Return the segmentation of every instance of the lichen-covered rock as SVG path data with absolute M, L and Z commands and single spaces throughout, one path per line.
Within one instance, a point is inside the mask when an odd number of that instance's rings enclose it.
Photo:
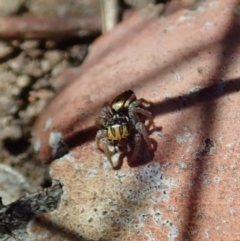
M 80 70 L 73 71 L 60 80 L 59 91 L 35 124 L 35 146 L 44 162 L 63 154 L 64 147 L 68 146 L 69 153 L 53 162 L 51 166 L 51 177 L 62 182 L 64 193 L 60 207 L 52 213 L 41 217 L 47 225 L 34 221 L 29 227 L 30 240 L 78 240 L 122 240 L 126 241 L 165 240 L 240 240 L 239 220 L 240 206 L 240 169 L 238 164 L 240 159 L 240 113 L 239 109 L 240 97 L 239 43 L 240 39 L 239 30 L 240 18 L 236 14 L 237 0 L 215 1 L 204 1 L 194 11 L 181 10 L 164 17 L 158 17 L 156 7 L 148 8 L 129 18 L 108 34 L 101 37 L 92 45 L 90 53 Z M 144 148 L 141 157 L 146 164 L 137 163 L 133 169 L 125 160 L 121 169 L 117 171 L 112 170 L 105 156 L 96 148 L 94 137 L 96 133 L 94 122 L 104 103 L 127 89 L 133 89 L 138 98 L 144 98 L 154 104 L 149 110 L 154 114 L 155 124 L 163 129 L 152 131 L 151 138 L 158 144 L 153 159 Z

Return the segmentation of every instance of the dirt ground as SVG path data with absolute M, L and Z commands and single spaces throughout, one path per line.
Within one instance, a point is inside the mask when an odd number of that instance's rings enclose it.
M 35 119 L 44 107 L 48 101 L 54 94 L 54 79 L 60 72 L 69 67 L 75 67 L 80 65 L 87 51 L 87 44 L 71 43 L 58 43 L 51 41 L 42 42 L 29 40 L 23 41 L 0 42 L 0 49 L 3 49 L 0 67 L 0 146 L 0 153 L 1 163 L 9 165 L 24 175 L 37 185 L 45 185 L 46 178 L 45 174 L 46 166 L 42 165 L 34 153 L 30 143 L 30 137 L 31 127 Z M 3 52 L 7 53 L 3 56 Z
M 31 146 L 31 127 L 35 119 L 54 94 L 55 90 L 54 86 L 56 78 L 67 68 L 79 66 L 82 62 L 87 53 L 88 46 L 94 38 L 90 38 L 82 40 L 81 38 L 68 38 L 63 40 L 18 40 L 9 39 L 0 41 L 0 161 L 1 164 L 6 164 L 27 178 L 33 185 L 45 187 L 50 185 L 50 180 L 48 174 L 47 166 L 42 164 Z M 32 16 L 54 16 L 62 15 L 66 16 L 83 14 L 85 6 L 85 13 L 89 15 L 94 14 L 99 10 L 97 4 L 93 5 L 95 1 L 89 1 L 88 5 L 84 6 L 80 4 L 84 1 L 72 1 L 71 5 L 63 1 L 58 1 L 54 0 L 48 1 L 0 1 L 0 18 L 7 18 L 10 16 L 20 16 L 27 13 Z M 88 10 L 91 4 L 91 11 Z M 64 14 L 60 12 L 61 8 Z

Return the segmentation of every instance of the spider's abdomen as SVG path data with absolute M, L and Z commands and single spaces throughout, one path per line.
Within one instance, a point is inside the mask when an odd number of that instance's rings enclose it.
M 117 123 L 115 124 L 114 124 L 107 126 L 107 136 L 109 140 L 110 141 L 114 142 L 115 141 L 121 141 L 122 139 L 126 139 L 130 134 L 130 132 L 129 127 L 127 123 Z

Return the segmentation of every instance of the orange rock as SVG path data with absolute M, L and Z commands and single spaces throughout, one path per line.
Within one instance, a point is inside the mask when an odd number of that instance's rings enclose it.
M 240 157 L 240 113 L 239 109 L 240 97 L 240 69 L 239 49 L 240 36 L 239 28 L 240 18 L 236 15 L 237 1 L 230 0 L 222 1 L 209 1 L 204 2 L 193 11 L 182 9 L 166 17 L 158 16 L 159 8 L 153 7 L 143 10 L 126 20 L 109 33 L 98 39 L 91 47 L 89 56 L 81 68 L 72 73 L 72 79 L 61 79 L 62 87 L 35 124 L 35 146 L 39 149 L 41 158 L 46 162 L 52 160 L 56 154 L 60 155 L 57 149 L 63 147 L 62 140 L 68 145 L 70 152 L 52 163 L 50 173 L 53 179 L 59 179 L 64 187 L 64 193 L 60 207 L 52 213 L 41 217 L 29 226 L 30 240 L 78 240 L 122 240 L 126 241 L 167 240 L 240 240 L 240 175 L 239 161 Z M 150 136 L 158 144 L 152 160 L 143 148 L 142 155 L 147 164 L 131 168 L 125 160 L 120 171 L 113 171 L 104 155 L 96 149 L 94 138 L 96 132 L 94 122 L 104 103 L 127 89 L 133 89 L 138 98 L 144 98 L 154 104 L 150 109 L 155 116 L 155 124 L 162 127 L 161 131 L 154 131 Z

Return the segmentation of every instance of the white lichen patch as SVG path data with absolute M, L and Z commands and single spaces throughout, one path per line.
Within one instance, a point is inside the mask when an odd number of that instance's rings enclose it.
M 151 218 L 152 218 L 154 223 L 156 226 L 160 226 L 164 227 L 164 226 L 168 227 L 169 231 L 168 235 L 169 241 L 175 241 L 179 234 L 179 230 L 170 220 L 164 219 L 164 215 L 162 211 L 159 209 L 150 209 Z
M 174 79 L 179 82 L 181 81 L 181 77 L 179 73 L 177 72 L 173 72 L 174 76 Z
M 38 152 L 40 150 L 41 146 L 41 141 L 39 139 L 35 139 L 37 140 L 34 140 L 33 144 L 33 148 L 35 152 Z
M 186 10 L 184 15 L 183 15 L 178 18 L 176 22 L 179 24 L 180 23 L 190 22 L 194 20 L 195 18 L 195 16 L 187 13 L 190 13 L 188 12 L 190 11 Z
M 48 140 L 49 145 L 52 149 L 52 157 L 57 158 L 58 158 L 63 155 L 60 154 L 66 153 L 68 148 L 67 147 L 63 141 L 63 137 L 61 132 L 51 132 L 49 136 L 49 142 Z
M 205 238 L 209 239 L 210 237 L 209 231 L 204 231 L 204 238 Z
M 154 130 L 152 134 L 153 136 L 159 139 L 162 139 L 160 140 L 166 142 L 169 141 L 169 137 L 167 136 L 166 136 L 159 131 L 158 130 Z
M 219 225 L 218 225 L 214 228 L 218 231 L 222 230 L 222 227 Z
M 174 30 L 176 26 L 172 25 L 170 25 L 166 27 L 166 31 L 168 31 L 169 32 Z
M 144 233 L 147 238 L 147 241 L 156 241 L 156 240 L 153 236 L 151 231 L 149 230 L 147 231 L 144 232 Z
M 219 183 L 221 179 L 219 178 L 221 177 L 215 176 L 213 180 L 214 180 L 215 183 Z
M 103 168 L 99 170 L 94 168 L 89 169 L 84 164 L 78 175 L 83 186 L 78 188 L 80 202 L 75 208 L 75 216 L 79 217 L 77 222 L 82 228 L 81 234 L 85 237 L 91 238 L 93 240 L 98 240 L 102 237 L 106 238 L 110 232 L 109 229 L 111 226 L 111 236 L 114 232 L 117 236 L 118 230 L 123 230 L 130 235 L 136 235 L 143 238 L 146 237 L 150 240 L 158 240 L 154 229 L 149 228 L 147 224 L 149 222 L 154 223 L 159 221 L 159 225 L 167 227 L 169 240 L 174 240 L 178 233 L 177 229 L 173 223 L 169 220 L 164 220 L 164 215 L 160 208 L 156 211 L 152 210 L 152 206 L 164 204 L 164 206 L 168 205 L 171 193 L 176 187 L 173 178 L 166 178 L 164 174 L 164 168 L 158 163 L 153 162 L 136 168 L 127 169 L 123 168 L 119 171 L 115 171 Z M 176 213 L 176 207 L 171 207 L 168 212 Z M 88 198 L 84 202 L 84 193 L 88 193 Z M 113 240 L 121 240 L 117 238 Z
M 48 118 L 45 123 L 44 130 L 44 131 L 48 131 L 51 127 L 53 123 L 53 118 Z
M 165 179 L 164 176 L 163 172 L 161 171 L 160 166 L 158 163 L 153 163 L 146 165 L 139 168 L 139 172 L 135 174 L 135 172 L 133 178 L 135 179 L 136 187 L 139 187 L 134 189 L 129 189 L 129 187 L 124 185 L 121 185 L 120 189 L 121 189 L 124 196 L 129 200 L 133 201 L 140 202 L 147 197 L 150 201 L 156 202 L 167 201 L 169 196 L 169 187 L 173 188 L 174 187 L 174 183 L 172 179 Z
M 206 7 L 204 6 L 198 6 L 197 8 L 197 12 L 198 12 L 202 13 L 206 11 Z
M 212 22 L 206 22 L 204 28 L 207 30 L 211 29 L 214 25 L 214 23 Z
M 231 142 L 232 143 L 227 143 L 226 146 L 228 148 L 233 148 L 235 145 L 235 143 Z
M 89 169 L 91 170 L 87 170 L 89 171 L 87 172 L 85 177 L 88 178 L 92 178 L 98 175 L 98 171 L 95 169 Z
M 191 135 L 192 137 L 191 133 L 192 132 L 190 132 L 186 129 L 187 130 L 182 130 L 184 131 L 180 134 L 176 135 L 176 142 L 179 144 L 181 144 L 189 142 L 189 141 L 192 142 L 192 140 L 190 140 Z
M 179 170 L 186 170 L 188 168 L 188 164 L 182 160 L 178 161 L 178 166 Z
M 213 1 L 209 3 L 209 7 L 215 9 L 217 9 L 219 6 L 219 1 Z
M 236 215 L 236 210 L 234 208 L 230 208 L 229 211 L 230 214 L 232 215 Z
M 167 100 L 172 98 L 172 94 L 168 93 L 166 93 L 164 97 L 166 100 Z
M 71 153 L 69 153 L 64 156 L 69 162 L 74 162 L 75 158 L 74 157 Z
M 62 136 L 63 137 L 61 132 L 51 132 L 49 138 L 49 146 L 52 147 L 53 151 L 55 151 L 56 153 L 58 146 L 59 148 L 59 144 L 62 140 Z
M 193 94 L 197 93 L 203 89 L 203 87 L 198 85 L 196 86 L 194 86 L 194 87 L 190 89 L 189 94 Z
M 184 135 L 178 135 L 176 136 L 176 140 L 178 144 L 186 143 L 187 141 L 185 134 L 187 133 L 182 134 Z

